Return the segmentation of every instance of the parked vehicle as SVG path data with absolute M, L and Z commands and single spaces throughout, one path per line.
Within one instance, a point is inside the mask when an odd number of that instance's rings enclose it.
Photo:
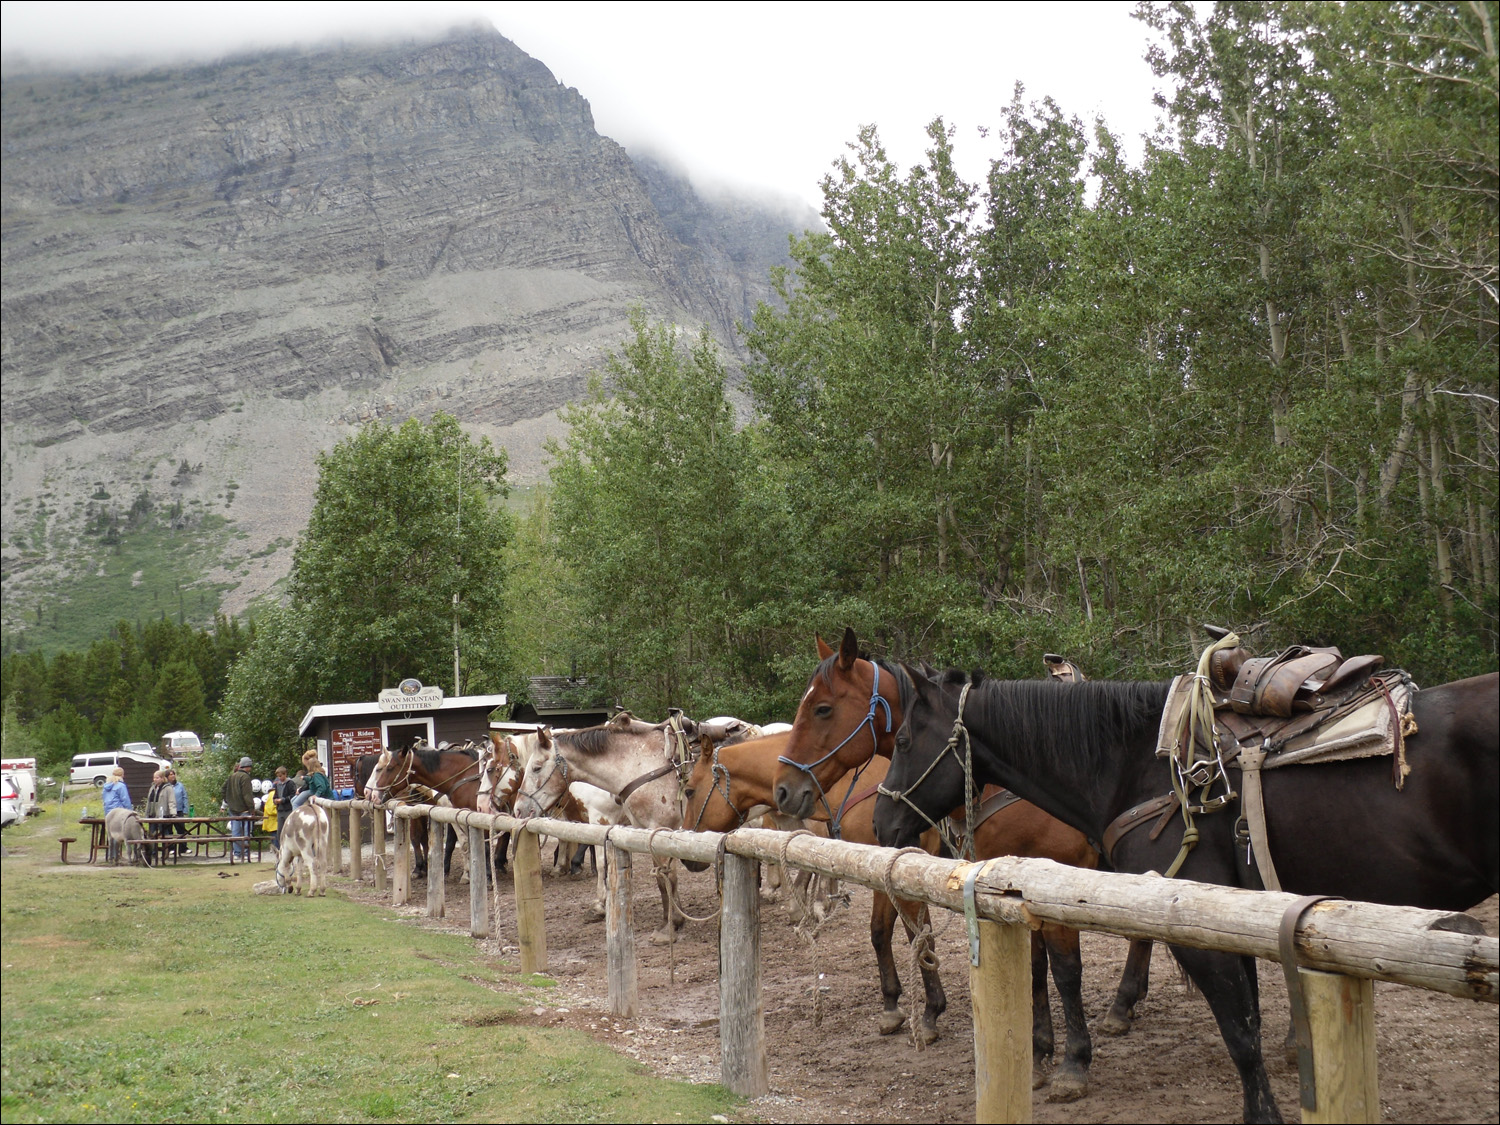
M 190 731 L 173 731 L 162 736 L 159 755 L 169 760 L 191 757 L 201 757 L 205 749 L 198 735 Z
M 5 773 L 0 779 L 0 827 L 6 827 L 23 819 L 22 802 L 18 788 L 10 773 Z
M 39 811 L 37 763 L 35 758 L 16 758 L 0 760 L 0 773 L 11 781 L 17 792 L 22 817 L 32 815 Z
M 167 767 L 171 764 L 148 750 L 143 753 L 132 752 L 124 750 L 78 755 L 73 758 L 69 778 L 70 785 L 92 784 L 100 788 L 108 781 L 114 769 L 127 761 L 149 766 L 154 770 Z

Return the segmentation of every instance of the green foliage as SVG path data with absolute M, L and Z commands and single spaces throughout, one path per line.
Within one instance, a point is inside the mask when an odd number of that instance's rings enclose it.
M 370 699 L 409 675 L 452 691 L 454 623 L 460 628 L 462 690 L 466 693 L 502 690 L 513 680 L 505 630 L 507 554 L 513 520 L 504 508 L 506 459 L 484 439 L 475 443 L 451 416 L 439 415 L 426 425 L 414 420 L 394 429 L 375 422 L 319 458 L 320 476 L 311 519 L 296 549 L 290 583 L 291 601 L 262 615 L 254 642 L 230 675 L 220 724 L 235 754 L 248 754 L 265 770 L 295 757 L 297 722 L 311 704 Z

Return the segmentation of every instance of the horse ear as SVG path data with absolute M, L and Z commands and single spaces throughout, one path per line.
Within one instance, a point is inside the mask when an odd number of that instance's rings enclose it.
M 821 635 L 815 634 L 817 649 L 820 660 L 825 660 L 834 655 L 834 650 L 823 639 Z
M 970 681 L 972 687 L 978 687 L 985 678 L 985 673 L 979 669 L 971 670 Z
M 551 726 L 541 728 L 537 731 L 538 743 L 539 747 L 546 749 L 550 749 L 553 743 L 553 732 Z
M 633 715 L 628 711 L 620 711 L 616 715 L 609 719 L 606 725 L 612 729 L 619 730 L 629 730 L 633 722 Z
M 858 657 L 858 644 L 856 635 L 852 627 L 846 627 L 842 640 L 839 655 L 839 666 L 842 671 L 849 671 Z

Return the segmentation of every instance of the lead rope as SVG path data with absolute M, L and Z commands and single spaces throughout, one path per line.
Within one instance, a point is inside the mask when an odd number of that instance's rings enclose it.
M 799 835 L 816 835 L 805 829 L 797 829 L 783 836 L 779 852 L 779 860 L 784 872 L 788 872 L 787 884 L 802 916 L 800 921 L 794 924 L 793 929 L 808 945 L 811 957 L 813 973 L 813 1010 L 812 1023 L 815 1028 L 820 1027 L 823 1018 L 821 981 L 822 977 L 819 966 L 818 936 L 823 924 L 829 919 L 827 914 L 820 920 L 816 918 L 807 899 L 797 885 L 795 878 L 790 878 L 788 866 L 788 849 L 792 840 Z
M 924 971 L 935 972 L 939 966 L 929 912 L 926 921 L 919 926 L 913 925 L 915 932 L 910 937 L 911 983 L 914 990 Z M 883 890 L 905 927 L 907 920 L 892 882 L 894 866 L 904 856 L 910 854 L 927 855 L 925 849 L 918 847 L 905 847 L 892 854 L 883 872 Z M 908 1002 L 907 1019 L 909 1035 L 913 1047 L 917 1052 L 925 1051 L 926 1045 L 922 1040 L 913 990 L 913 999 Z M 921 917 L 920 907 L 917 916 Z
M 668 857 L 665 866 L 656 864 L 658 858 L 654 851 L 654 837 L 658 832 L 674 830 L 666 827 L 656 827 L 648 837 L 648 851 L 652 857 L 659 885 L 664 889 L 667 902 L 668 925 L 673 931 L 673 940 L 668 942 L 669 958 L 669 986 L 675 987 L 675 960 L 676 930 L 675 921 L 678 916 L 695 923 L 705 923 L 717 921 L 722 913 L 722 874 L 723 836 L 720 843 L 718 857 L 717 887 L 720 897 L 719 905 L 713 913 L 700 917 L 689 914 L 680 906 L 676 888 L 670 878 L 672 857 Z

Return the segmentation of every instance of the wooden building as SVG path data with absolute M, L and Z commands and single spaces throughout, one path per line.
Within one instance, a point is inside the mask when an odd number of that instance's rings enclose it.
M 506 694 L 445 698 L 397 708 L 384 701 L 316 705 L 308 710 L 299 725 L 299 736 L 316 740 L 317 751 L 335 791 L 353 787 L 351 763 L 362 754 L 402 748 L 422 739 L 435 746 L 445 742 L 458 746 L 469 740 L 483 742 L 488 736 L 491 713 L 507 704 Z
M 532 702 L 515 704 L 508 722 L 518 726 L 548 726 L 558 729 L 579 729 L 605 723 L 612 712 L 597 687 L 593 686 L 587 677 L 571 676 L 533 676 L 528 678 Z

